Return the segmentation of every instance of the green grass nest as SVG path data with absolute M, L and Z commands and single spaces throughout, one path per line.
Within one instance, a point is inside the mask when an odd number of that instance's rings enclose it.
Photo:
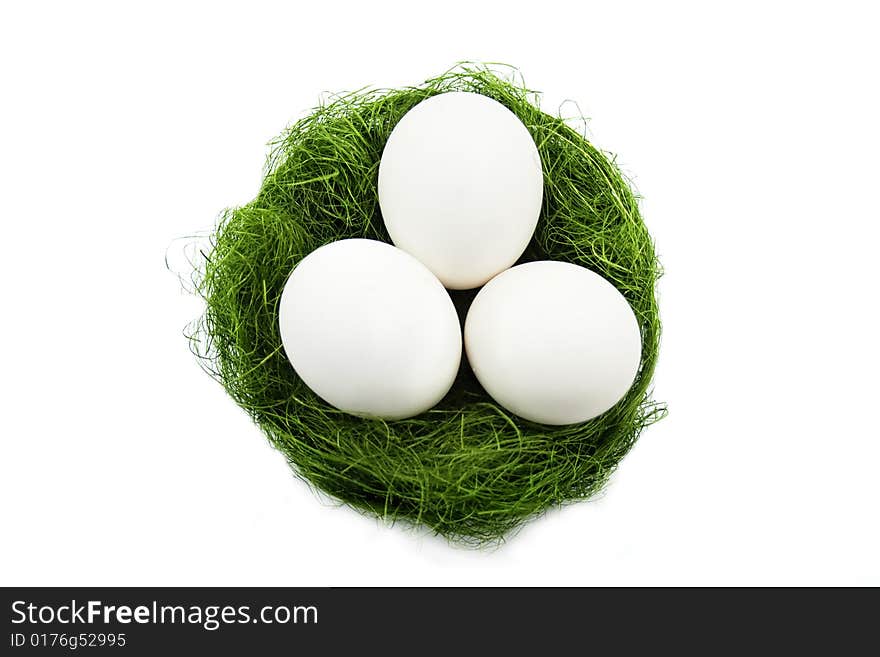
M 474 543 L 495 542 L 526 520 L 552 507 L 589 497 L 600 489 L 644 428 L 665 415 L 665 408 L 650 399 L 649 385 L 657 357 L 660 325 L 654 285 L 661 271 L 631 188 L 612 160 L 561 119 L 538 110 L 538 94 L 484 66 L 461 66 L 415 87 L 393 90 L 370 90 L 331 97 L 274 141 L 260 192 L 252 203 L 224 212 L 195 274 L 196 288 L 207 306 L 190 339 L 202 363 L 287 458 L 297 474 L 327 494 L 371 515 L 425 525 L 453 540 Z M 292 268 L 311 251 L 334 240 L 359 237 L 388 241 L 377 199 L 377 174 L 384 143 L 398 120 L 415 105 L 430 96 L 447 91 L 472 91 L 494 98 L 519 116 L 536 141 L 544 169 L 544 200 L 536 232 L 521 261 L 547 259 L 573 262 L 597 272 L 612 282 L 630 302 L 641 326 L 643 350 L 640 371 L 628 395 L 608 412 L 586 423 L 557 427 L 534 424 L 504 411 L 484 392 L 464 361 L 453 388 L 437 407 L 414 418 L 389 422 L 343 414 L 320 399 L 299 379 L 284 354 L 278 328 L 278 305 L 283 286 Z M 476 291 L 450 292 L 462 317 Z

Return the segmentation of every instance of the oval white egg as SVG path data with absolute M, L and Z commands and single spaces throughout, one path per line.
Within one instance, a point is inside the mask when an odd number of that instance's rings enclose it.
M 394 244 L 418 258 L 450 289 L 468 289 L 480 286 L 501 271 L 511 266 L 523 252 L 534 233 L 542 204 L 543 178 L 540 157 L 532 137 L 522 122 L 509 110 L 497 101 L 476 93 L 450 92 L 427 98 L 406 113 L 391 132 L 381 158 L 378 177 L 378 195 L 384 222 Z
M 553 425 L 583 422 L 607 411 L 624 396 L 632 385 L 640 365 L 641 339 L 639 326 L 631 306 L 610 282 L 588 269 L 569 263 L 550 261 L 538 261 L 517 266 L 502 273 L 490 281 L 476 296 L 466 318 L 464 337 L 467 356 L 477 378 L 491 397 L 506 409 L 531 421 Z
M 374 240 L 350 239 L 330 243 L 309 254 L 296 266 L 285 285 L 279 307 L 279 326 L 284 349 L 297 374 L 309 388 L 331 405 L 352 414 L 390 419 L 411 417 L 431 408 L 445 395 L 454 381 L 461 359 L 461 333 L 457 314 L 448 293 L 434 275 L 412 256 L 388 244 Z

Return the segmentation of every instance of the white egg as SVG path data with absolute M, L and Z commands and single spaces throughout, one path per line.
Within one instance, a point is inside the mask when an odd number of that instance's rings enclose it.
M 379 202 L 386 227 L 394 244 L 420 259 L 449 289 L 469 289 L 479 286 L 514 263 L 523 252 L 534 233 L 542 202 L 543 178 L 540 157 L 532 137 L 522 122 L 509 110 L 497 101 L 476 93 L 450 92 L 428 98 L 406 113 L 391 132 L 381 158 L 378 180 Z
M 457 314 L 449 295 L 437 278 L 412 256 L 388 244 L 368 239 L 349 239 L 330 243 L 309 254 L 296 266 L 285 285 L 280 301 L 279 321 L 282 344 L 291 364 L 304 383 L 329 404 L 352 414 L 390 419 L 411 417 L 431 408 L 446 394 L 453 382 L 461 361 L 461 332 Z
M 585 421 L 607 411 L 626 394 L 633 383 L 640 364 L 641 342 L 639 325 L 629 304 L 610 282 L 588 269 L 569 263 L 540 260 L 517 266 L 493 278 L 476 296 L 466 318 L 464 338 L 467 356 L 476 376 L 491 397 L 506 409 L 528 420 L 551 425 L 562 425 Z

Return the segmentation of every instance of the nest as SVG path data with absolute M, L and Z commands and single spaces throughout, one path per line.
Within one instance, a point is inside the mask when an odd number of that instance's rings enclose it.
M 562 119 L 539 111 L 537 94 L 485 67 L 465 65 L 409 89 L 364 91 L 331 97 L 273 142 L 262 187 L 253 202 L 223 213 L 195 275 L 196 289 L 206 302 L 206 312 L 194 327 L 190 342 L 203 365 L 252 418 L 301 478 L 334 498 L 375 516 L 423 525 L 450 539 L 473 543 L 495 542 L 526 520 L 552 507 L 595 495 L 645 427 L 665 415 L 665 408 L 651 400 L 649 388 L 661 332 L 654 287 L 660 272 L 652 241 L 642 220 L 634 193 L 614 162 Z M 492 401 L 464 362 L 450 393 L 435 408 L 409 420 L 386 421 L 356 417 L 337 410 L 315 395 L 298 377 L 284 354 L 278 328 L 278 305 L 283 286 L 292 268 L 311 251 L 334 240 L 359 237 L 391 242 L 383 226 L 377 195 L 377 174 L 383 146 L 396 122 L 417 103 L 437 93 L 470 90 L 501 102 L 522 120 L 536 142 L 544 168 L 544 199 L 537 230 L 520 262 L 541 259 L 568 261 L 589 268 L 612 282 L 631 304 L 642 330 L 642 359 L 637 378 L 625 398 L 605 414 L 584 423 L 560 427 L 536 424 L 512 415 Z M 453 299 L 462 318 L 476 291 L 452 292 Z

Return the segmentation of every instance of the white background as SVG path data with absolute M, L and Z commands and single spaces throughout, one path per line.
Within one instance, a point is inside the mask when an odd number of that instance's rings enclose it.
M 880 584 L 878 361 L 878 50 L 873 3 L 732 3 L 726 11 L 710 3 L 467 3 L 256 3 L 4 3 L 0 13 L 0 219 L 2 290 L 0 583 L 7 585 L 776 584 Z M 655 396 L 669 403 L 670 417 L 645 432 L 600 499 L 568 507 L 533 522 L 499 549 L 478 551 L 448 545 L 424 532 L 394 528 L 318 499 L 193 359 L 181 331 L 201 310 L 165 266 L 165 251 L 176 237 L 210 229 L 222 207 L 247 202 L 257 191 L 268 140 L 317 102 L 321 92 L 417 83 L 465 58 L 517 64 L 529 85 L 546 93 L 543 109 L 555 113 L 565 98 L 579 102 L 595 144 L 615 153 L 644 196 L 643 209 L 667 272 L 660 286 L 664 332 Z

